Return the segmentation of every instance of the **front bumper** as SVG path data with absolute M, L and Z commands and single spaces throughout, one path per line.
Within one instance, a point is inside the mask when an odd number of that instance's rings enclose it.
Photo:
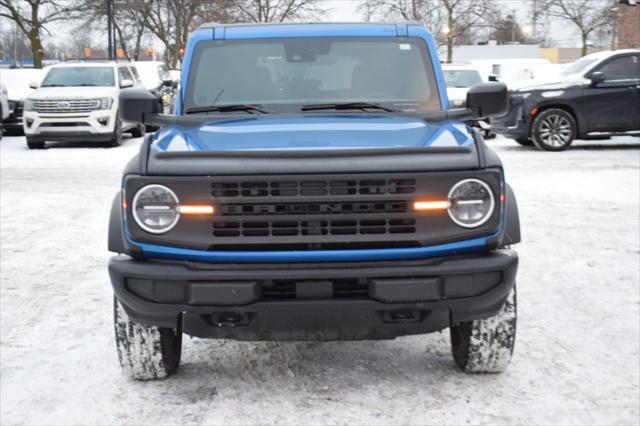
M 510 98 L 509 108 L 506 115 L 492 119 L 492 123 L 493 131 L 512 139 L 525 138 L 529 138 L 530 120 L 530 116 L 525 114 L 526 106 L 524 104 L 522 99 L 514 98 Z
M 141 323 L 163 327 L 175 327 L 181 321 L 185 333 L 196 336 L 245 340 L 341 340 L 386 339 L 404 335 L 427 333 L 443 329 L 454 323 L 489 317 L 497 313 L 514 284 L 518 261 L 516 253 L 510 250 L 496 250 L 488 253 L 423 260 L 342 263 L 280 264 L 205 264 L 182 262 L 137 261 L 125 256 L 113 257 L 108 266 L 114 292 L 131 318 Z
M 2 122 L 3 129 L 7 132 L 23 132 L 23 122 L 22 118 L 23 112 L 23 105 L 21 101 L 10 101 L 10 109 L 9 114 Z
M 50 113 L 40 113 L 33 111 L 24 111 L 23 115 L 24 125 L 24 130 L 26 135 L 37 139 L 48 140 L 76 140 L 99 140 L 101 141 L 108 140 L 113 133 L 116 119 L 116 110 L 96 110 L 91 112 L 79 113 L 62 113 L 58 114 Z

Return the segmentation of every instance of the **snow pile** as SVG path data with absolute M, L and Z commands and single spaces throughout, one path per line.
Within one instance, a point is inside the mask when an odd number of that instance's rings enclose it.
M 456 371 L 449 350 L 448 333 L 401 338 L 393 341 L 332 343 L 243 343 L 185 338 L 182 365 L 178 375 L 165 381 L 141 383 L 126 380 L 119 370 L 114 340 L 111 291 L 107 273 L 107 219 L 112 198 L 118 190 L 121 170 L 138 148 L 140 141 L 128 139 L 121 148 L 107 149 L 68 144 L 41 151 L 27 151 L 23 138 L 4 138 L 0 143 L 0 251 L 0 424 L 253 424 L 257 423 L 442 424 L 486 423 L 497 424 L 637 424 L 639 419 L 640 249 L 640 154 L 638 138 L 626 137 L 607 141 L 578 142 L 569 151 L 555 154 L 527 149 L 500 138 L 490 143 L 502 158 L 520 205 L 524 242 L 516 247 L 521 257 L 518 279 L 518 333 L 511 367 L 502 375 L 470 376 Z

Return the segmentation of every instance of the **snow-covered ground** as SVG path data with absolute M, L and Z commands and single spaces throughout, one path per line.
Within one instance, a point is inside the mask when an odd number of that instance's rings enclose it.
M 607 141 L 578 142 L 568 152 L 550 153 L 524 148 L 500 138 L 489 142 L 502 158 L 519 201 L 524 242 L 516 247 L 521 257 L 518 285 L 519 316 L 515 355 L 508 371 L 502 375 L 469 376 L 455 370 L 446 333 L 400 338 L 394 341 L 331 343 L 243 343 L 185 338 L 180 374 L 165 381 L 141 383 L 126 380 L 119 370 L 113 336 L 111 291 L 107 273 L 107 221 L 111 200 L 118 188 L 121 171 L 141 141 L 129 139 L 118 149 L 66 145 L 40 151 L 28 151 L 23 138 L 7 137 L 0 142 L 1 215 L 0 424 L 308 424 L 312 423 L 375 424 L 476 424 L 638 424 L 640 416 L 639 366 L 640 324 L 640 138 L 622 137 Z

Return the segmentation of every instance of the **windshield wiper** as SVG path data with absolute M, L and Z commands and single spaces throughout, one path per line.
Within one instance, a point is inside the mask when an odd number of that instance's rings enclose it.
M 185 110 L 186 114 L 198 113 L 215 112 L 246 112 L 251 113 L 256 112 L 264 114 L 269 114 L 273 112 L 266 110 L 262 108 L 258 105 L 238 104 L 233 104 L 231 105 L 215 106 L 197 107 L 189 108 Z
M 373 109 L 382 110 L 388 112 L 396 112 L 398 111 L 381 105 L 376 103 L 360 102 L 348 102 L 346 103 L 336 103 L 314 104 L 309 104 L 301 106 L 301 111 L 328 110 L 347 110 L 358 109 L 362 110 Z

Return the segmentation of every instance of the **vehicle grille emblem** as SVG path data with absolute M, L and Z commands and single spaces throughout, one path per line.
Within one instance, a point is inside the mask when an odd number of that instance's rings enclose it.
M 56 104 L 56 107 L 62 109 L 66 109 L 70 107 L 70 103 L 66 101 L 61 101 Z

